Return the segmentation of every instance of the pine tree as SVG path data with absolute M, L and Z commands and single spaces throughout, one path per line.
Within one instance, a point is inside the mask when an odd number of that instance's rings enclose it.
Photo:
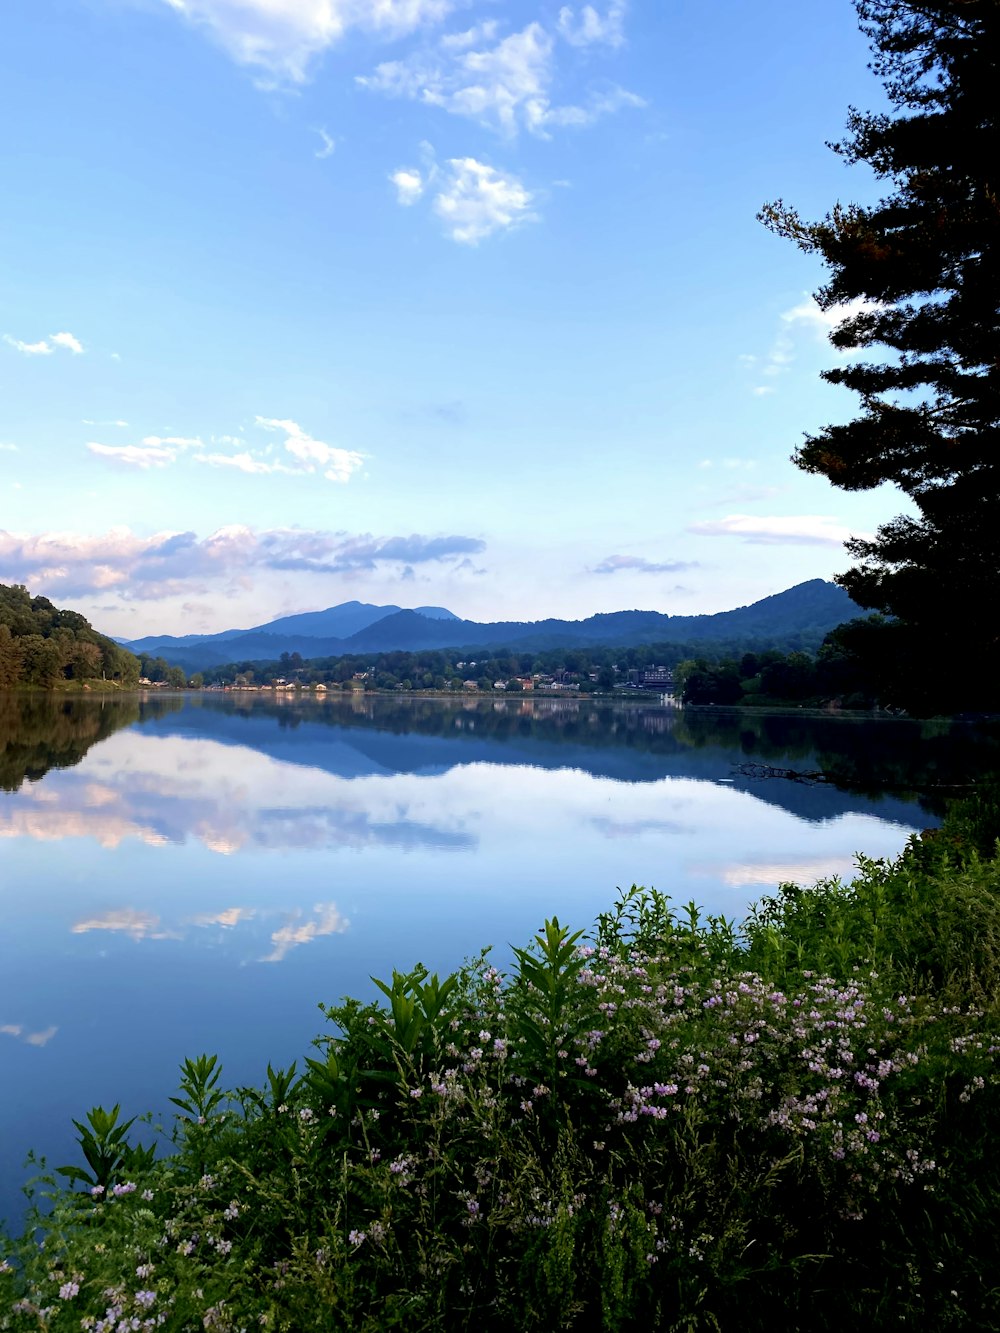
M 891 481 L 907 495 L 915 511 L 889 520 L 870 538 L 847 543 L 856 565 L 836 579 L 860 605 L 897 617 L 911 633 L 895 637 L 923 655 L 960 644 L 970 655 L 972 671 L 952 705 L 984 707 L 1000 699 L 1000 163 L 1000 0 L 854 0 L 873 53 L 872 68 L 884 84 L 892 110 L 879 115 L 850 110 L 847 139 L 830 147 L 850 164 L 866 163 L 891 191 L 874 206 L 838 205 L 820 222 L 806 223 L 780 200 L 761 211 L 765 224 L 826 261 L 831 277 L 815 296 L 821 308 L 845 311 L 830 339 L 839 350 L 878 349 L 878 359 L 849 359 L 822 376 L 859 394 L 861 412 L 849 423 L 830 425 L 806 439 L 793 458 L 797 465 L 847 490 L 865 490 Z

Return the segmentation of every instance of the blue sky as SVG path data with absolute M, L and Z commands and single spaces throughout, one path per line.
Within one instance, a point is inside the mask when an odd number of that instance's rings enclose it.
M 837 356 L 824 340 L 830 324 L 807 295 L 823 281 L 821 266 L 755 222 L 760 204 L 782 195 L 812 218 L 840 199 L 872 197 L 874 184 L 823 146 L 840 135 L 848 106 L 880 103 L 850 0 L 716 0 L 595 0 L 594 5 L 542 0 L 8 0 L 0 45 L 4 200 L 0 215 L 0 576 L 82 610 L 107 633 L 196 632 L 249 624 L 346 600 L 443 605 L 470 619 L 573 617 L 632 606 L 681 613 L 724 609 L 846 567 L 843 536 L 870 531 L 902 506 L 892 491 L 849 496 L 795 470 L 788 458 L 804 432 L 851 413 L 851 397 L 817 379 Z

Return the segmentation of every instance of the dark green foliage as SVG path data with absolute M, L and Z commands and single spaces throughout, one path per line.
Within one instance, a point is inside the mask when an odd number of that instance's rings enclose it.
M 117 682 L 123 686 L 135 686 L 139 676 L 139 662 L 131 653 L 93 629 L 83 616 L 75 612 L 58 609 L 45 597 L 32 597 L 22 585 L 0 585 L 0 689 L 26 684 L 51 689 L 68 681 L 84 682 L 97 679 Z
M 277 660 L 238 660 L 204 670 L 204 682 L 248 685 L 273 683 L 276 679 L 290 680 L 303 687 L 315 684 L 351 686 L 352 680 L 360 689 L 388 691 L 434 691 L 461 690 L 466 679 L 474 681 L 481 690 L 492 694 L 495 681 L 536 673 L 577 686 L 583 693 L 611 690 L 627 681 L 631 671 L 640 672 L 657 664 L 670 668 L 698 653 L 713 660 L 744 654 L 818 650 L 823 640 L 823 629 L 804 623 L 775 632 L 716 638 L 706 641 L 681 639 L 630 646 L 540 649 L 523 654 L 471 648 L 355 654 L 309 659 L 296 668 Z M 164 658 L 141 657 L 143 672 L 151 681 L 166 681 L 169 668 Z M 513 692 L 521 693 L 516 683 Z
M 90 1173 L 76 1166 L 56 1167 L 57 1172 L 75 1184 L 82 1183 L 95 1192 L 105 1193 L 130 1174 L 144 1175 L 151 1169 L 155 1155 L 155 1146 L 146 1147 L 130 1145 L 126 1137 L 135 1121 L 134 1117 L 124 1122 L 119 1122 L 120 1105 L 116 1104 L 109 1112 L 98 1105 L 88 1113 L 86 1125 L 74 1119 L 73 1123 L 78 1131 L 80 1148 L 90 1168 Z
M 806 223 L 779 201 L 762 212 L 767 225 L 825 261 L 831 278 L 816 295 L 821 308 L 846 310 L 830 341 L 840 350 L 884 348 L 881 360 L 852 359 L 823 374 L 826 381 L 847 387 L 859 395 L 861 412 L 853 421 L 828 426 L 798 449 L 795 462 L 847 490 L 869 489 L 890 481 L 908 497 L 917 512 L 887 521 L 872 538 L 847 543 L 856 565 L 837 579 L 859 605 L 896 616 L 905 623 L 910 670 L 925 671 L 944 643 L 963 642 L 964 666 L 949 675 L 946 696 L 954 709 L 996 707 L 1000 677 L 1000 639 L 992 609 L 1000 596 L 1000 254 L 1000 142 L 996 91 L 1000 78 L 1000 5 L 991 0 L 855 0 L 892 108 L 891 115 L 850 112 L 847 141 L 832 147 L 849 163 L 864 162 L 889 190 L 874 206 L 838 205 L 820 222 Z M 931 702 L 906 692 L 907 707 L 934 711 Z M 894 641 L 885 656 L 905 660 Z
M 815 655 L 796 650 L 785 654 L 776 651 L 746 652 L 739 661 L 728 656 L 712 659 L 702 656 L 678 663 L 674 671 L 675 690 L 685 704 L 833 706 L 850 709 L 890 708 L 920 716 L 959 713 L 969 696 L 970 682 L 981 675 L 979 666 L 957 661 L 944 663 L 939 656 L 928 658 L 919 628 L 909 623 L 876 615 L 847 622 L 827 634 Z M 976 696 L 982 703 L 992 696 L 980 690 Z

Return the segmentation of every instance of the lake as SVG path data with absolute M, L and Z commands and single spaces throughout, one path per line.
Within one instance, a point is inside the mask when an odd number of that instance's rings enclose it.
M 33 1146 L 55 1165 L 76 1159 L 70 1120 L 98 1102 L 166 1114 L 179 1060 L 206 1051 L 220 1054 L 226 1084 L 260 1083 L 268 1060 L 281 1065 L 303 1055 L 323 1023 L 316 1004 L 374 992 L 369 978 L 420 962 L 446 972 L 489 943 L 500 966 L 549 915 L 588 928 L 621 886 L 643 883 L 732 918 L 781 881 L 850 873 L 854 854 L 894 856 L 912 831 L 937 823 L 941 804 L 904 787 L 907 782 L 949 783 L 980 767 L 995 743 L 976 728 L 789 714 L 764 716 L 583 700 L 335 698 L 327 701 L 256 695 L 75 699 L 56 696 L 0 696 L 0 835 L 3 839 L 0 962 L 0 1218 L 18 1220 L 25 1153 Z M 838 786 L 764 774 L 775 769 L 825 772 Z

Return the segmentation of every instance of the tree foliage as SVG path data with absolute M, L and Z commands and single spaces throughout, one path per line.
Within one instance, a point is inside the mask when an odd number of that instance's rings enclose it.
M 959 708 L 995 700 L 1000 644 L 993 615 L 1000 586 L 1000 142 L 997 124 L 997 88 L 1000 81 L 1000 3 L 996 0 L 855 0 L 861 25 L 873 48 L 872 68 L 886 89 L 891 109 L 883 114 L 850 110 L 845 141 L 830 146 L 849 164 L 865 163 L 889 192 L 874 205 L 838 204 L 820 222 L 805 222 L 780 200 L 762 210 L 764 223 L 827 263 L 830 279 L 815 296 L 822 309 L 844 314 L 830 339 L 841 352 L 880 348 L 871 358 L 849 358 L 824 373 L 825 381 L 854 390 L 861 400 L 858 416 L 809 436 L 794 457 L 798 466 L 848 490 L 866 490 L 890 481 L 907 496 L 912 510 L 883 524 L 874 536 L 847 543 L 856 564 L 836 579 L 859 605 L 898 617 L 917 631 L 913 646 L 925 654 L 955 629 L 974 640 L 975 672 L 967 674 Z
M 132 687 L 138 682 L 139 662 L 133 655 L 112 640 L 96 632 L 85 618 L 77 612 L 58 609 L 45 597 L 32 597 L 23 585 L 0 585 L 0 689 L 25 684 L 51 688 L 65 681 L 111 680 Z

